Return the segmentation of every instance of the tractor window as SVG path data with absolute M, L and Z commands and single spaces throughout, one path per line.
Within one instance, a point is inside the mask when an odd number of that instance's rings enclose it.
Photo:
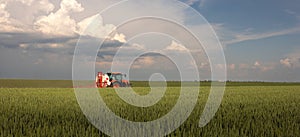
M 122 75 L 120 74 L 116 75 L 115 76 L 115 80 L 120 81 L 122 80 Z

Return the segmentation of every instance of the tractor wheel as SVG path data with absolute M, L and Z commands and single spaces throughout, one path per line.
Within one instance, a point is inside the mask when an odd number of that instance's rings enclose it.
M 128 83 L 123 83 L 124 87 L 130 87 L 130 84 Z
M 121 84 L 118 82 L 114 82 L 113 84 L 113 88 L 117 88 L 121 87 Z

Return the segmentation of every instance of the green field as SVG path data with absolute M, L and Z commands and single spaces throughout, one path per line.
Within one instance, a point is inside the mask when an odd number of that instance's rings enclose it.
M 199 128 L 198 126 L 199 120 L 209 93 L 209 86 L 201 87 L 197 105 L 188 119 L 176 130 L 168 136 L 300 136 L 300 86 L 294 83 L 282 83 L 277 85 L 268 83 L 246 83 L 238 85 L 237 83 L 232 83 L 226 89 L 224 97 L 221 106 L 213 119 L 205 127 Z M 7 136 L 106 136 L 94 127 L 89 122 L 81 111 L 72 88 L 6 88 L 9 86 L 0 83 L 4 88 L 0 88 L 0 121 L 1 125 L 0 130 L 0 136 L 6 137 Z M 141 108 L 132 106 L 120 100 L 113 89 L 100 89 L 100 94 L 111 110 L 121 117 L 133 121 L 148 121 L 156 119 L 166 114 L 173 107 L 177 100 L 179 95 L 179 87 L 169 87 L 163 99 L 153 106 L 146 108 Z M 139 94 L 147 94 L 151 88 L 142 87 L 134 87 L 135 92 Z

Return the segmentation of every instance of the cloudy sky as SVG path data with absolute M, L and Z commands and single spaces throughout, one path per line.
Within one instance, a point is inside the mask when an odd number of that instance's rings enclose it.
M 189 71 L 191 67 L 196 66 L 199 71 L 201 80 L 210 79 L 210 68 L 224 68 L 225 64 L 218 64 L 210 65 L 203 48 L 196 49 L 188 44 L 194 45 L 184 33 L 175 31 L 180 29 L 170 29 L 166 24 L 153 21 L 144 22 L 132 21 L 124 28 L 116 29 L 118 22 L 141 15 L 156 16 L 172 19 L 184 26 L 193 26 L 195 31 L 201 33 L 205 37 L 207 27 L 197 21 L 196 17 L 185 10 L 190 6 L 202 15 L 210 23 L 221 42 L 226 59 L 227 79 L 232 80 L 267 81 L 300 81 L 300 1 L 296 0 L 287 1 L 277 0 L 250 0 L 246 1 L 236 0 L 182 0 L 187 6 L 179 6 L 168 0 L 149 3 L 137 2 L 137 0 L 118 6 L 110 7 L 117 4 L 120 0 L 0 0 L 0 78 L 50 79 L 72 79 L 72 62 L 76 44 L 83 45 L 87 47 L 99 44 L 100 41 L 105 41 L 95 55 L 83 54 L 82 69 L 90 63 L 95 64 L 96 70 L 110 71 L 113 63 L 116 71 L 123 71 L 130 63 L 130 78 L 141 80 L 148 79 L 152 73 L 160 73 L 165 74 L 166 79 L 175 80 L 179 78 L 178 74 L 182 71 L 177 68 L 179 63 L 163 55 L 173 53 L 181 58 L 190 53 L 197 58 L 194 62 L 185 58 L 178 59 L 185 67 L 184 71 Z M 162 30 L 161 33 L 146 33 L 136 36 L 136 34 L 148 30 Z M 171 32 L 175 35 L 166 35 L 162 32 Z M 100 12 L 107 8 L 106 13 Z

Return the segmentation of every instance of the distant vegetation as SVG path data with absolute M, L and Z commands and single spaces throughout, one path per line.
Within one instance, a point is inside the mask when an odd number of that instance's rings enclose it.
M 14 79 L 4 79 L 0 80 L 0 88 L 72 88 L 72 81 L 70 80 L 32 80 Z
M 73 86 L 72 81 L 70 80 L 32 80 L 12 79 L 0 79 L 0 88 L 72 88 Z M 236 82 L 230 81 L 226 83 L 226 86 L 296 86 L 300 85 L 300 83 L 295 83 L 275 82 Z M 149 87 L 149 85 L 148 81 L 131 81 L 132 88 L 133 87 Z M 169 87 L 179 87 L 181 86 L 181 82 L 175 81 L 168 81 L 167 83 Z M 208 81 L 201 81 L 200 84 L 202 86 L 210 86 L 212 82 Z M 196 83 L 194 82 L 184 82 L 185 84 L 183 85 L 193 85 Z

